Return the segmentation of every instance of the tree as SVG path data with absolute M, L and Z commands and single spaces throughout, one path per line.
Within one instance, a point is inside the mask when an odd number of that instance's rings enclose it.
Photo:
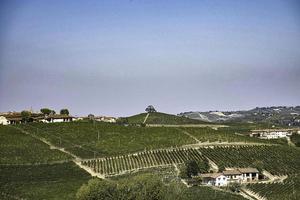
M 191 176 L 193 176 L 197 175 L 200 170 L 198 165 L 196 161 L 192 160 L 189 160 L 185 162 L 186 169 L 186 173 L 189 178 L 191 178 Z
M 21 112 L 22 119 L 24 122 L 28 122 L 30 118 L 31 114 L 29 111 L 24 110 L 24 111 Z
M 56 111 L 55 110 L 51 110 L 51 113 L 49 114 L 54 115 L 56 114 Z
M 69 115 L 69 110 L 67 109 L 61 109 L 60 112 L 61 115 Z
M 94 120 L 95 118 L 96 117 L 92 114 L 89 114 L 88 117 L 89 120 Z
M 78 191 L 76 195 L 76 196 L 78 200 L 111 200 L 118 199 L 117 196 L 117 186 L 115 183 L 108 181 L 96 179 L 91 179 L 88 183 L 83 185 Z
M 47 115 L 51 114 L 52 110 L 51 110 L 48 108 L 42 108 L 40 109 L 41 113 L 44 113 L 42 114 Z
M 157 112 L 154 107 L 155 106 L 150 105 L 144 110 L 149 113 Z

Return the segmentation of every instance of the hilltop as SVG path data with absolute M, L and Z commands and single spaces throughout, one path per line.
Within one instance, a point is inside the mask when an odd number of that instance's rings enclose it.
M 158 112 L 151 112 L 153 113 L 149 113 L 149 115 L 146 121 L 146 124 L 165 124 L 174 125 L 193 124 L 206 124 L 209 123 L 202 120 L 195 119 L 191 119 L 187 117 L 183 116 L 177 116 L 175 115 Z M 143 123 L 148 113 L 142 113 L 128 117 L 127 118 L 129 123 L 132 124 L 139 124 Z

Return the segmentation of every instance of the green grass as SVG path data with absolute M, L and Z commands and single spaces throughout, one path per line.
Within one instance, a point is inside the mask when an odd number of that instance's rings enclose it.
M 298 174 L 300 173 L 300 150 L 296 148 L 285 146 L 279 146 L 260 146 L 250 147 L 246 146 L 238 147 L 226 147 L 204 148 L 200 149 L 204 156 L 206 156 L 213 161 L 220 167 L 255 167 L 266 170 L 275 175 Z
M 148 118 L 146 122 L 146 124 L 165 124 L 174 125 L 193 124 L 207 124 L 207 122 L 204 122 L 199 120 L 191 119 L 174 115 L 167 114 L 165 113 L 156 112 L 154 113 L 150 113 Z M 142 113 L 137 115 L 131 116 L 127 118 L 129 123 L 134 124 L 139 124 L 143 123 L 144 120 L 147 114 L 148 113 Z
M 36 123 L 19 125 L 19 127 L 29 132 L 45 139 L 58 146 L 63 147 L 82 158 L 94 158 L 94 151 L 96 156 L 98 157 L 120 155 L 139 151 L 179 146 L 186 144 L 194 143 L 194 140 L 188 136 L 182 133 L 182 131 L 175 128 L 153 127 L 137 127 L 131 126 L 127 127 L 119 125 L 106 123 L 95 123 L 95 124 L 87 122 L 74 122 L 72 123 L 54 123 L 50 124 Z M 98 138 L 98 132 L 99 134 L 99 141 Z
M 19 164 L 42 163 L 46 163 L 58 161 L 71 159 L 71 157 L 57 150 L 50 150 L 49 146 L 30 136 L 25 134 L 18 130 L 12 127 L 8 126 L 4 126 L 0 125 L 0 165 L 9 164 Z
M 13 166 L 0 166 L 0 198 L 7 199 L 14 199 L 19 198 L 35 200 L 40 199 L 55 199 L 60 200 L 64 199 L 68 200 L 71 199 L 75 199 L 75 194 L 82 184 L 87 182 L 91 177 L 84 171 L 76 166 L 72 161 L 68 163 L 48 165 L 35 165 L 23 166 L 19 165 Z

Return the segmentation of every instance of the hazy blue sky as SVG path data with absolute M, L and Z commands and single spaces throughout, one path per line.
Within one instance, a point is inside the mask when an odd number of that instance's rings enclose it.
M 185 111 L 228 110 L 246 109 L 258 106 L 285 105 L 300 105 L 300 2 L 287 0 L 206 0 L 156 0 L 119 0 L 78 1 L 44 0 L 10 0 L 6 1 L 0 0 L 0 111 L 19 110 L 32 107 L 35 111 L 45 106 L 55 109 L 66 107 L 75 115 L 81 115 L 89 113 L 122 116 L 143 112 L 147 105 L 152 104 L 160 111 L 174 113 Z

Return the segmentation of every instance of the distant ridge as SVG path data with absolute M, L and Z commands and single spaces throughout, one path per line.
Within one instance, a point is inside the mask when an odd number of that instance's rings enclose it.
M 271 123 L 289 126 L 300 126 L 300 106 L 273 106 L 271 107 L 257 107 L 253 109 L 249 110 L 235 111 L 217 111 L 197 112 L 199 111 L 193 112 L 194 111 L 180 113 L 178 116 L 183 116 L 192 119 L 196 120 L 200 120 L 208 122 L 248 122 L 262 122 Z

